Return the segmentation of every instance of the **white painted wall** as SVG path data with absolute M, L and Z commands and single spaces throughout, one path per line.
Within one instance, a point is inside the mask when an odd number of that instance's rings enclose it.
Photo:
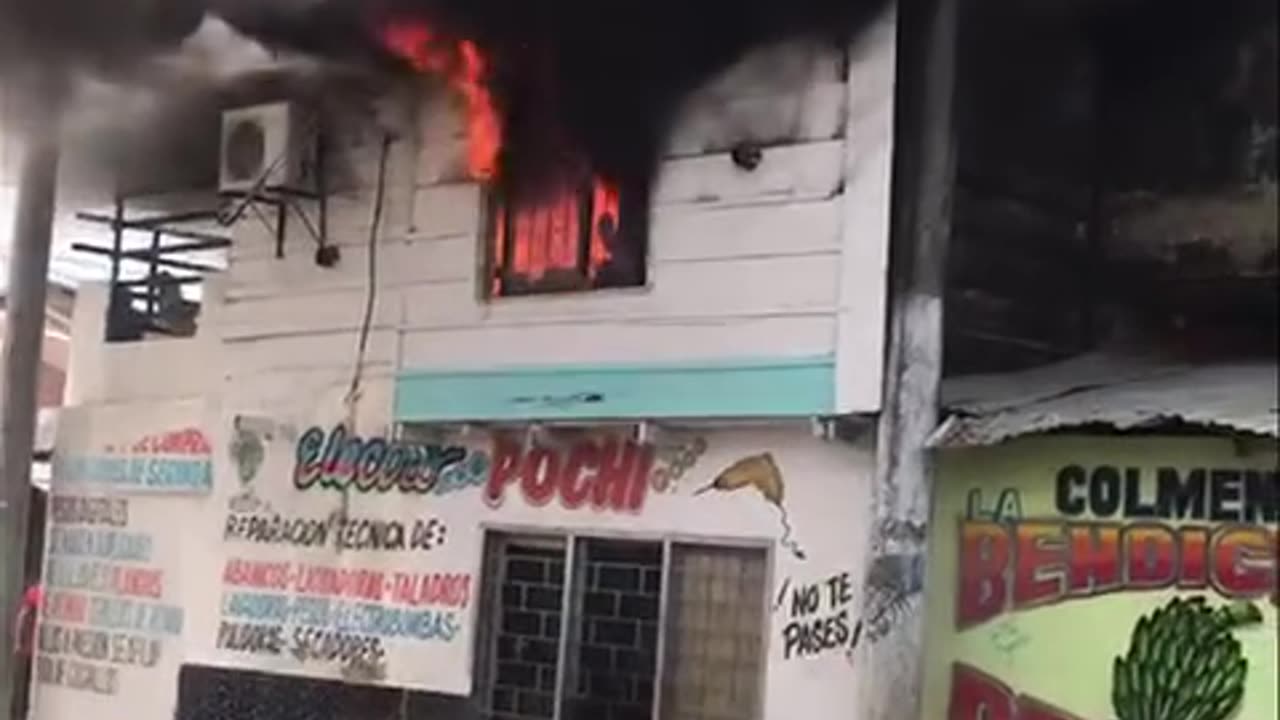
M 188 338 L 151 337 L 142 341 L 123 343 L 105 343 L 109 289 L 105 283 L 83 284 L 78 291 L 78 299 L 73 318 L 71 353 L 66 394 L 68 406 L 104 404 L 187 397 L 203 397 L 216 394 L 221 366 L 221 345 L 217 331 L 222 304 L 221 300 L 223 276 L 214 275 L 205 280 L 205 295 L 196 336 Z
M 369 360 L 374 366 L 416 370 L 514 365 L 669 362 L 834 354 L 839 364 L 836 406 L 843 411 L 873 411 L 878 408 L 884 308 L 894 40 L 891 16 L 850 51 L 856 60 L 847 66 L 833 48 L 791 44 L 761 51 L 697 93 L 684 109 L 659 173 L 652 206 L 648 287 L 493 300 L 482 299 L 484 189 L 464 179 L 460 126 L 442 102 L 420 108 L 415 130 L 393 146 L 385 217 L 377 242 L 377 291 Z M 328 270 L 314 264 L 312 238 L 294 221 L 283 259 L 275 259 L 271 229 L 249 216 L 236 229 L 220 326 L 230 377 L 288 368 L 349 367 L 362 312 L 369 265 L 370 188 L 377 142 L 368 129 L 344 149 L 357 177 L 355 188 L 330 202 L 329 233 L 343 253 L 339 265 Z M 753 173 L 738 169 L 727 151 L 744 138 L 767 142 L 763 163 Z
M 236 227 L 227 272 L 208 287 L 196 338 L 113 345 L 103 343 L 106 289 L 86 287 L 77 308 L 70 378 L 70 403 L 92 408 L 206 397 L 225 409 L 211 425 L 216 498 L 157 498 L 182 541 L 180 592 L 189 611 L 181 650 L 189 660 L 217 660 L 209 639 L 227 547 L 215 541 L 235 472 L 228 453 L 230 418 L 242 414 L 294 426 L 349 420 L 362 435 L 390 433 L 392 379 L 400 369 L 724 359 L 835 353 L 840 370 L 837 404 L 841 410 L 874 411 L 879 398 L 893 52 L 892 22 L 854 50 L 848 71 L 834 52 L 788 46 L 750 59 L 691 100 L 663 163 L 652 212 L 650 285 L 646 288 L 489 302 L 480 300 L 482 188 L 461 179 L 457 122 L 424 108 L 417 133 L 395 145 L 383 230 L 376 239 L 376 303 L 359 395 L 348 396 L 367 284 L 371 137 L 348 147 L 364 180 L 331 202 L 330 230 L 344 257 L 335 269 L 315 266 L 312 240 L 293 223 L 283 259 L 274 258 L 274 237 L 252 217 Z M 652 499 L 648 513 L 625 521 L 556 508 L 530 509 L 513 500 L 492 511 L 474 493 L 439 508 L 457 534 L 442 561 L 475 572 L 482 524 L 552 527 L 607 533 L 625 530 L 653 537 L 721 537 L 773 547 L 770 593 L 844 572 L 860 579 L 872 462 L 870 448 L 821 441 L 795 427 L 721 432 L 688 481 L 705 482 L 743 454 L 774 451 L 786 477 L 788 513 L 807 554 L 803 561 L 779 549 L 777 509 L 749 493 L 689 497 L 689 487 Z M 784 661 L 779 637 L 789 619 L 777 612 L 769 619 L 765 720 L 853 716 L 853 669 L 842 652 Z M 164 701 L 148 704 L 128 693 L 92 705 L 102 720 L 170 720 L 174 678 L 166 673 Z M 740 172 L 729 160 L 728 148 L 747 136 L 772 142 L 755 173 Z M 288 447 L 265 467 L 260 482 L 289 491 Z M 465 682 L 470 668 L 450 654 L 427 662 L 453 663 L 452 682 Z M 73 711 L 37 711 L 38 720 L 67 720 L 85 709 L 76 703 Z M 398 514 L 405 506 L 382 499 L 367 506 L 369 512 Z M 113 420 L 123 431 L 146 422 Z
M 242 483 L 234 462 L 218 463 L 216 491 L 190 526 L 201 538 L 220 538 L 238 502 L 241 516 L 325 519 L 341 508 L 354 517 L 402 521 L 438 519 L 447 529 L 443 542 L 428 550 L 338 552 L 329 547 L 307 549 L 234 540 L 208 542 L 187 554 L 186 563 L 204 568 L 199 578 L 190 578 L 191 623 L 186 640 L 190 662 L 331 679 L 345 677 L 340 663 L 296 660 L 289 652 L 256 655 L 217 647 L 220 622 L 250 622 L 223 612 L 232 593 L 290 597 L 292 593 L 227 584 L 223 573 L 231 560 L 282 563 L 390 573 L 467 575 L 472 580 L 470 601 L 463 609 L 426 605 L 465 619 L 462 631 L 448 642 L 384 638 L 386 683 L 463 694 L 471 688 L 477 605 L 485 589 L 481 580 L 482 541 L 486 530 L 514 530 L 741 544 L 765 549 L 769 557 L 768 578 L 758 601 L 771 607 L 762 628 L 764 664 L 762 720 L 853 717 L 855 704 L 851 647 L 832 648 L 807 657 L 785 657 L 784 640 L 794 590 L 844 573 L 860 579 L 874 454 L 869 446 L 814 438 L 807 424 L 722 430 L 667 429 L 652 440 L 659 448 L 704 438 L 708 448 L 674 485 L 662 493 L 651 486 L 639 513 L 616 513 L 585 507 L 571 509 L 557 499 L 544 506 L 530 505 L 518 482 L 507 486 L 498 506 L 486 501 L 483 484 L 442 495 L 342 492 L 318 487 L 299 491 L 293 484 L 298 439 L 311 425 L 327 429 L 350 416 L 343 386 L 312 374 L 288 384 L 255 381 L 232 391 L 224 406 L 215 444 L 227 448 L 237 418 L 264 443 L 264 459 L 249 483 Z M 782 476 L 782 506 L 771 505 L 756 488 L 696 494 L 730 465 L 746 456 L 770 452 Z M 361 437 L 379 436 L 388 431 L 386 379 L 373 381 L 353 423 Z M 847 602 L 831 605 L 828 590 L 810 622 L 844 612 L 849 629 L 857 623 L 863 593 L 854 585 Z M 467 436 L 447 439 L 493 459 L 493 436 L 478 430 Z M 547 442 L 564 449 L 573 438 L 552 436 Z M 286 638 L 292 638 L 295 625 L 283 624 Z M 244 505 L 250 487 L 254 503 Z

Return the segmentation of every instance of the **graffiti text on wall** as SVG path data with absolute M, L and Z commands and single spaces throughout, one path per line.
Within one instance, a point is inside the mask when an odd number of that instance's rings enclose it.
M 183 609 L 163 602 L 166 592 L 164 571 L 150 566 L 155 541 L 149 533 L 129 531 L 129 501 L 116 498 L 96 498 L 59 495 L 51 500 L 51 523 L 44 581 L 46 588 L 37 640 L 36 682 L 105 695 L 117 694 L 125 668 L 152 668 L 161 661 L 164 648 L 163 638 L 182 635 Z
M 208 492 L 212 486 L 211 448 L 204 434 L 197 429 L 189 428 L 145 437 L 134 443 L 120 446 L 108 445 L 100 453 L 83 455 L 55 456 L 54 476 L 64 485 L 102 485 L 126 490 L 131 489 L 166 492 Z
M 269 562 L 235 558 L 227 560 L 222 577 L 224 592 L 216 644 L 219 649 L 258 656 L 290 656 L 301 664 L 332 663 L 380 668 L 385 661 L 387 641 L 452 642 L 462 627 L 463 614 L 471 601 L 473 579 L 467 573 L 407 572 L 344 568 L 296 562 Z
M 295 451 L 294 486 L 300 490 L 316 488 L 344 491 L 349 489 L 364 493 L 397 491 L 408 494 L 443 494 L 483 484 L 488 476 L 490 461 L 486 454 L 461 446 L 447 446 L 391 441 L 377 437 L 364 438 L 350 434 L 344 426 L 337 425 L 327 433 L 321 427 L 311 427 L 298 438 Z
M 1099 467 L 1090 471 L 1074 464 L 1059 471 L 1054 493 L 1058 511 L 1068 518 L 1011 520 L 1001 508 L 1021 506 L 1014 491 L 1005 491 L 986 520 L 970 501 L 970 518 L 960 522 L 960 584 L 956 609 L 956 627 L 965 628 L 989 621 L 1005 612 L 1117 592 L 1177 588 L 1191 590 L 1209 588 L 1228 598 L 1258 598 L 1277 591 L 1277 532 L 1257 522 L 1274 522 L 1280 514 L 1280 493 L 1275 472 L 1161 469 L 1146 484 L 1140 470 Z M 1071 520 L 1088 512 L 1096 519 Z
M 556 500 L 566 508 L 573 510 L 590 506 L 593 510 L 635 513 L 642 509 L 648 492 L 655 455 L 653 447 L 611 437 L 582 439 L 566 449 L 542 447 L 523 448 L 520 443 L 504 438 L 496 438 L 492 469 L 485 492 L 485 500 L 494 508 L 502 504 L 509 487 L 518 486 L 520 494 L 528 504 L 539 507 Z
M 388 520 L 332 513 L 323 517 L 288 516 L 263 511 L 248 513 L 231 512 L 224 523 L 223 540 L 266 545 L 278 545 L 309 548 L 331 548 L 338 551 L 429 551 L 443 544 L 447 537 L 447 526 L 436 518 L 420 518 L 412 521 Z
M 861 629 L 852 619 L 853 582 L 849 573 L 841 572 L 814 583 L 797 586 L 791 589 L 788 607 L 789 621 L 782 631 L 784 659 L 813 657 L 835 650 L 849 650 L 857 644 Z

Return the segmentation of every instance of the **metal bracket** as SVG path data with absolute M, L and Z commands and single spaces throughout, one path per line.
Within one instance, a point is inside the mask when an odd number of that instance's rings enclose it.
M 282 186 L 265 186 L 266 174 L 248 191 L 220 191 L 220 197 L 234 202 L 219 209 L 218 223 L 227 227 L 239 221 L 250 210 L 272 231 L 275 241 L 275 257 L 283 260 L 289 214 L 291 210 L 317 244 L 316 263 L 328 268 L 337 263 L 337 248 L 328 243 L 328 202 L 325 133 L 319 132 L 316 142 L 316 187 L 314 191 Z M 314 222 L 303 209 L 303 201 L 315 202 L 317 216 Z M 258 207 L 259 203 L 271 206 L 275 213 L 274 221 L 268 220 Z

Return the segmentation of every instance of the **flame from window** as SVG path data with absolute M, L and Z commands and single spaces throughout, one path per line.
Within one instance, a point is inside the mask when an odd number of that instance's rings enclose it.
M 535 283 L 554 271 L 584 272 L 588 281 L 594 281 L 612 258 L 611 246 L 618 231 L 620 212 L 618 187 L 596 176 L 585 193 L 581 187 L 566 185 L 562 190 L 531 202 L 512 201 L 509 220 L 499 207 L 493 235 L 493 294 L 501 294 L 503 270 Z M 503 126 L 492 95 L 485 83 L 489 70 L 487 58 L 473 40 L 448 40 L 422 21 L 395 21 L 384 26 L 381 35 L 382 43 L 392 53 L 408 62 L 416 71 L 443 76 L 464 101 L 468 144 L 467 163 L 471 177 L 488 182 L 497 177 L 497 159 L 503 143 Z M 589 228 L 582 228 L 584 202 L 590 204 Z
M 614 237 L 618 230 L 620 215 L 618 188 L 597 178 L 593 184 L 592 217 L 592 225 L 589 243 L 588 273 L 593 280 L 600 269 L 612 259 L 610 247 Z
M 502 294 L 502 269 L 527 281 L 536 282 L 555 271 L 584 272 L 588 280 L 595 280 L 602 268 L 612 260 L 611 244 L 617 232 L 620 214 L 619 193 L 615 186 L 597 177 L 586 192 L 576 187 L 567 187 L 546 199 L 531 203 L 516 202 L 509 215 L 500 207 L 496 216 L 493 247 L 495 271 L 491 291 L 496 295 Z M 589 228 L 582 228 L 583 204 L 590 202 Z
M 466 128 L 468 140 L 468 169 L 473 178 L 489 181 L 497 175 L 497 156 L 502 146 L 502 124 L 491 94 L 484 82 L 488 72 L 488 63 L 480 48 L 470 40 L 449 41 L 439 37 L 425 22 L 392 22 L 383 28 L 382 41 L 389 51 L 402 58 L 419 72 L 442 75 L 462 98 L 466 107 Z

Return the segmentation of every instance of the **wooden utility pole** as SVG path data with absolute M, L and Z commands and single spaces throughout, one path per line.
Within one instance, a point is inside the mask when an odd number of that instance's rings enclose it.
M 938 424 L 943 345 L 943 300 L 955 173 L 954 103 L 957 55 L 958 0 L 909 0 L 898 4 L 898 39 L 890 264 L 890 288 L 885 390 L 879 423 L 873 522 L 866 568 L 861 649 L 856 659 L 861 680 L 857 718 L 861 720 L 920 720 L 923 687 L 925 558 L 933 469 L 926 443 Z
M 0 475 L 0 628 L 0 712 L 7 716 L 16 691 L 14 620 L 24 590 L 31 471 L 37 419 L 37 389 L 46 316 L 47 282 L 57 179 L 61 88 L 55 84 L 39 84 L 27 119 L 17 205 L 10 254 L 5 336 L 3 346 L 3 375 L 0 379 Z

